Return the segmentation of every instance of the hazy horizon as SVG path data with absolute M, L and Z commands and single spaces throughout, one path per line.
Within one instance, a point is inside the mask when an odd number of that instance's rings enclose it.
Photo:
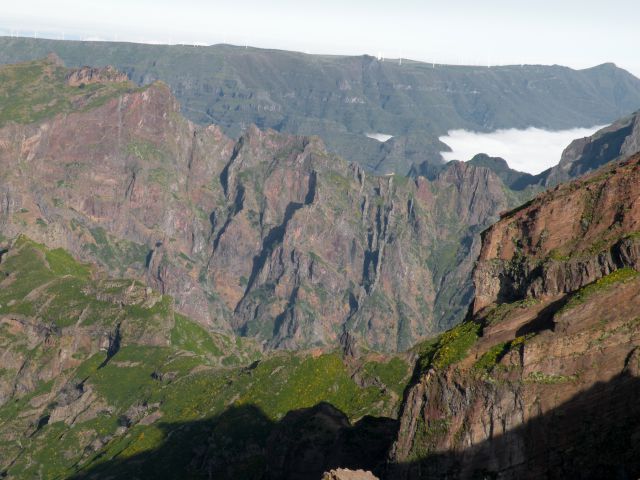
M 357 0 L 348 3 L 331 0 L 322 3 L 279 0 L 267 3 L 256 0 L 235 1 L 173 0 L 150 0 L 99 2 L 72 0 L 53 1 L 26 0 L 6 5 L 0 23 L 0 35 L 76 40 L 123 41 L 142 43 L 215 45 L 222 43 L 289 50 L 315 54 L 360 55 L 364 54 L 447 64 L 484 65 L 559 64 L 580 70 L 610 61 L 640 77 L 640 60 L 627 45 L 633 45 L 640 39 L 634 20 L 640 13 L 640 4 L 631 0 L 614 0 L 604 8 L 600 2 L 567 0 L 560 4 L 551 0 L 539 0 L 535 5 L 496 0 L 479 3 L 471 0 L 461 0 L 447 5 L 433 1 L 401 0 L 391 7 L 381 2 Z
M 329 52 L 314 52 L 265 46 L 260 46 L 249 44 L 244 45 L 225 42 L 208 44 L 202 43 L 192 43 L 178 42 L 170 43 L 137 41 L 124 39 L 112 40 L 101 38 L 65 38 L 57 37 L 53 34 L 46 35 L 39 31 L 38 36 L 19 35 L 11 34 L 4 32 L 0 27 L 0 37 L 7 38 L 43 39 L 47 40 L 64 41 L 94 42 L 117 43 L 128 43 L 146 45 L 187 46 L 206 47 L 227 46 L 241 48 L 251 48 L 263 50 L 273 50 L 286 51 L 311 55 L 330 56 L 357 56 L 368 55 L 376 57 L 379 54 L 374 54 L 367 52 L 345 54 Z M 481 67 L 485 66 L 496 67 L 523 66 L 532 66 L 539 65 L 543 66 L 556 65 L 570 68 L 574 70 L 584 70 L 592 68 L 608 63 L 613 63 L 619 68 L 625 70 L 640 79 L 640 71 L 634 72 L 614 62 L 604 62 L 579 67 L 555 63 L 556 64 L 546 63 L 504 63 L 487 65 L 469 62 L 459 64 L 454 62 L 435 62 L 435 65 Z M 391 57 L 387 56 L 382 58 L 383 61 L 399 61 L 397 60 L 418 62 L 430 64 L 434 61 L 427 59 L 420 59 L 408 57 Z

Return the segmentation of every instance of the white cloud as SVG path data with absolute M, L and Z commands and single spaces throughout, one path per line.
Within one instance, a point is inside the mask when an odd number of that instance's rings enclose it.
M 376 140 L 382 143 L 386 142 L 387 141 L 392 138 L 393 138 L 393 135 L 391 135 L 380 133 L 365 133 L 365 135 L 369 138 Z
M 489 133 L 482 133 L 463 130 L 450 130 L 446 136 L 440 136 L 440 140 L 451 148 L 452 152 L 440 152 L 446 161 L 454 159 L 468 161 L 476 154 L 481 153 L 504 158 L 512 169 L 537 174 L 559 162 L 562 152 L 573 140 L 591 135 L 603 127 L 595 126 L 590 128 L 579 128 L 557 131 L 549 131 L 531 127 L 523 130 L 515 129 L 507 129 L 499 130 Z

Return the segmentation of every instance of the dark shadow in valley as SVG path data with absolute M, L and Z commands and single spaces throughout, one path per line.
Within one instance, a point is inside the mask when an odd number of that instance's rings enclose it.
M 213 243 L 213 249 L 212 254 L 215 254 L 218 248 L 221 239 L 236 215 L 244 208 L 245 190 L 244 185 L 239 184 L 236 190 L 236 193 L 233 204 L 230 210 L 224 223 L 215 236 Z M 212 235 L 215 230 L 217 220 L 216 222 L 215 212 L 212 212 L 210 216 L 210 220 Z
M 208 419 L 181 423 L 157 423 L 157 428 L 162 431 L 163 442 L 155 448 L 127 457 L 119 455 L 107 460 L 98 458 L 86 469 L 70 478 L 77 479 L 125 478 L 130 479 L 154 478 L 159 479 L 180 478 L 269 480 L 274 479 L 308 480 L 319 479 L 325 471 L 335 468 L 363 468 L 381 474 L 385 466 L 386 455 L 397 432 L 398 421 L 388 418 L 376 418 L 367 416 L 352 425 L 345 414 L 330 404 L 320 403 L 313 407 L 291 411 L 278 421 L 270 420 L 261 409 L 253 405 L 230 407 L 221 414 Z M 134 427 L 129 434 L 138 439 L 142 432 Z M 87 456 L 91 455 L 90 447 L 87 447 Z
M 536 417 L 518 427 L 504 431 L 499 419 L 492 427 L 497 432 L 488 440 L 453 451 L 424 454 L 417 460 L 405 463 L 388 465 L 383 478 L 404 480 L 425 479 L 535 479 L 543 478 L 602 479 L 634 480 L 640 476 L 640 378 L 626 372 L 605 383 L 597 383 L 559 406 Z M 630 355 L 626 362 L 638 362 L 638 355 Z M 634 366 L 636 375 L 639 367 Z
M 445 452 L 424 453 L 413 461 L 405 463 L 386 463 L 387 455 L 398 432 L 398 421 L 388 418 L 365 417 L 352 425 L 344 413 L 327 403 L 289 412 L 276 422 L 254 405 L 233 406 L 214 417 L 196 421 L 175 423 L 157 422 L 154 429 L 162 433 L 162 441 L 153 448 L 127 457 L 122 452 L 110 458 L 95 458 L 91 465 L 70 478 L 77 479 L 106 478 L 121 479 L 165 478 L 285 480 L 319 480 L 323 472 L 339 467 L 372 471 L 381 478 L 399 480 L 430 479 L 527 479 L 552 478 L 633 480 L 640 477 L 640 399 L 639 355 L 633 350 L 627 357 L 625 371 L 608 382 L 597 383 L 552 410 L 546 411 L 516 428 L 508 429 L 499 417 L 486 424 L 494 433 L 491 439 Z M 421 437 L 423 447 L 436 444 L 442 429 L 427 429 Z M 154 437 L 154 431 L 145 431 L 134 425 L 126 435 L 144 445 L 143 434 Z M 111 440 L 111 446 L 100 447 L 102 451 L 124 451 L 127 443 Z M 91 446 L 85 449 L 86 459 L 95 454 Z M 539 394 L 551 391 L 541 383 Z M 554 393 L 562 386 L 554 384 Z M 44 420 L 42 428 L 49 428 Z

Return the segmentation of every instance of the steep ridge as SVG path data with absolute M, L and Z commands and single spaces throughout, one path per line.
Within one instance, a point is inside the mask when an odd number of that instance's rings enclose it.
M 235 139 L 251 124 L 293 134 L 319 134 L 330 151 L 361 165 L 369 172 L 406 174 L 415 163 L 441 164 L 439 152 L 447 148 L 437 139 L 451 129 L 490 131 L 500 128 L 526 128 L 530 126 L 558 129 L 607 124 L 640 108 L 640 80 L 610 63 L 579 71 L 559 66 L 524 65 L 493 67 L 437 65 L 407 60 L 379 60 L 368 55 L 354 57 L 311 55 L 292 52 L 220 45 L 210 47 L 181 45 L 171 46 L 105 42 L 80 42 L 0 37 L 0 63 L 12 63 L 41 58 L 54 51 L 70 66 L 114 65 L 141 86 L 160 79 L 169 85 L 183 106 L 187 117 L 196 123 L 220 125 L 225 133 Z M 367 132 L 394 135 L 384 143 L 366 137 Z
M 560 160 L 559 164 L 543 172 L 535 177 L 531 183 L 539 183 L 547 187 L 556 185 L 595 170 L 607 163 L 627 158 L 640 150 L 640 111 L 632 115 L 616 121 L 611 125 L 597 132 L 590 137 L 575 140 L 565 149 Z
M 237 143 L 229 139 L 216 126 L 198 127 L 181 117 L 178 103 L 162 82 L 138 89 L 127 82 L 113 82 L 113 70 L 104 69 L 105 82 L 95 81 L 101 74 L 90 69 L 66 70 L 54 59 L 0 68 L 0 73 L 8 78 L 31 78 L 28 88 L 11 87 L 17 110 L 26 113 L 0 127 L 0 232 L 11 239 L 22 233 L 53 247 L 63 247 L 82 259 L 99 263 L 115 275 L 131 275 L 176 298 L 176 308 L 213 330 L 256 337 L 268 348 L 294 348 L 337 344 L 339 339 L 355 338 L 372 348 L 402 351 L 421 338 L 452 325 L 465 311 L 473 293 L 469 274 L 478 249 L 477 234 L 501 211 L 519 202 L 489 168 L 453 162 L 430 181 L 422 177 L 412 180 L 395 175 L 376 177 L 327 153 L 318 137 L 294 137 L 250 127 Z M 37 85 L 44 84 L 60 99 L 48 116 L 40 113 L 46 98 L 33 96 Z M 459 281 L 460 288 L 451 288 L 452 277 Z M 78 82 L 77 78 L 90 78 L 92 83 Z
M 627 160 L 609 165 L 587 176 L 544 193 L 525 206 L 503 215 L 501 220 L 484 232 L 480 257 L 475 273 L 476 296 L 471 317 L 466 322 L 415 349 L 419 356 L 412 386 L 405 393 L 398 436 L 391 451 L 386 478 L 636 478 L 640 473 L 640 452 L 635 438 L 640 434 L 640 410 L 635 399 L 640 392 L 640 275 L 639 270 L 640 154 Z
M 640 179 L 636 160 L 608 165 L 595 173 L 542 194 L 522 208 L 509 213 L 484 233 L 483 244 L 475 277 L 477 289 L 473 308 L 475 312 L 492 303 L 512 302 L 530 296 L 537 297 L 567 293 L 578 289 L 619 268 L 638 266 L 634 234 L 640 230 L 640 211 L 637 185 Z
M 510 169 L 504 159 L 481 154 L 476 155 L 468 162 L 474 165 L 487 167 L 496 173 L 509 188 L 517 192 L 525 192 L 523 198 L 542 188 L 550 188 L 592 172 L 605 165 L 612 162 L 623 160 L 640 151 L 640 112 L 636 112 L 631 115 L 618 120 L 590 136 L 574 140 L 564 150 L 558 164 L 536 175 L 529 174 Z M 421 174 L 431 178 L 446 165 L 432 165 L 425 163 L 412 168 L 412 175 Z

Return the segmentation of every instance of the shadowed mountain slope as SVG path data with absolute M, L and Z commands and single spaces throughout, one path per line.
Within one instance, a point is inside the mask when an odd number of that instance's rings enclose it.
M 343 359 L 335 350 L 261 354 L 254 342 L 210 332 L 174 310 L 173 299 L 131 279 L 110 279 L 102 271 L 77 262 L 62 249 L 51 250 L 22 236 L 2 248 L 0 270 L 0 476 L 4 478 L 55 478 L 120 476 L 170 478 L 263 478 L 303 478 L 306 471 L 320 476 L 325 468 L 362 463 L 379 470 L 384 462 L 384 454 L 395 434 L 397 409 L 410 370 L 406 357 L 375 354 Z

